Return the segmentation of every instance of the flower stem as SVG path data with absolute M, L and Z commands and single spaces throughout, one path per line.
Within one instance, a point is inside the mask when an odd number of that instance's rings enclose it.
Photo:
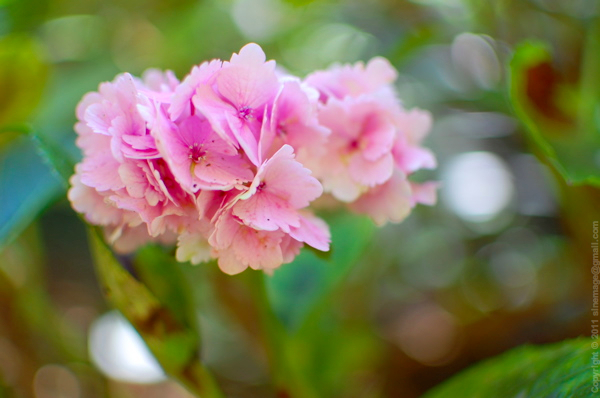
M 319 397 L 317 393 L 301 371 L 294 364 L 294 360 L 291 354 L 290 337 L 279 319 L 274 312 L 267 294 L 265 280 L 266 276 L 263 272 L 248 270 L 246 282 L 253 297 L 254 305 L 256 306 L 262 343 L 268 359 L 271 373 L 278 397 L 297 398 Z

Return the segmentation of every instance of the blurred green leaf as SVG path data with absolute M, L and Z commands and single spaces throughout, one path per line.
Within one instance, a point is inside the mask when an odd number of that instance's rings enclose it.
M 267 288 L 276 313 L 292 328 L 300 327 L 308 315 L 313 311 L 319 312 L 325 302 L 352 268 L 370 241 L 375 228 L 370 219 L 352 214 L 340 213 L 327 220 L 331 228 L 332 235 L 331 256 L 317 256 L 312 251 L 303 249 L 301 253 L 294 262 L 278 269 L 271 278 L 267 279 Z
M 9 29 L 14 32 L 34 31 L 41 22 L 45 19 L 50 0 L 3 0 L 0 3 L 6 9 L 10 22 Z
M 54 142 L 46 136 L 35 133 L 31 133 L 32 140 L 35 144 L 39 154 L 46 162 L 50 167 L 52 172 L 56 173 L 57 179 L 61 181 L 64 187 L 68 187 L 70 177 L 75 173 L 75 161 L 68 152 L 64 150 L 64 146 L 59 147 L 57 143 Z
M 387 55 L 387 57 L 397 68 L 411 58 L 414 54 L 426 46 L 430 45 L 435 41 L 437 33 L 434 26 L 424 25 L 408 32 L 403 38 L 398 41 Z
M 166 372 L 180 381 L 200 397 L 222 397 L 221 392 L 210 374 L 200 361 L 200 336 L 194 328 L 182 322 L 171 310 L 168 305 L 159 299 L 149 288 L 123 268 L 103 239 L 100 229 L 90 228 L 89 237 L 99 279 L 105 294 L 110 302 L 119 309 L 139 333 Z M 152 277 L 154 289 L 167 297 L 173 297 L 172 290 L 179 286 L 157 288 Z M 143 270 L 147 277 L 158 263 L 153 263 Z M 142 259 L 148 260 L 151 251 L 145 251 L 138 259 L 138 265 Z
M 357 369 L 357 363 L 364 365 L 370 362 L 369 357 L 377 356 L 369 334 L 360 336 L 353 330 L 346 328 L 328 313 L 343 288 L 343 282 L 359 260 L 371 241 L 376 228 L 370 219 L 345 212 L 335 214 L 327 218 L 332 234 L 331 254 L 327 256 L 317 255 L 313 251 L 304 249 L 294 262 L 278 269 L 272 277 L 266 279 L 270 300 L 275 311 L 292 332 L 287 338 L 286 355 L 291 374 L 300 375 L 309 383 L 314 391 L 320 391 L 321 396 L 329 396 L 339 390 L 339 381 Z
M 579 84 L 587 92 L 592 91 L 594 95 L 578 96 L 577 88 L 565 83 L 553 66 L 551 53 L 546 45 L 540 42 L 525 42 L 516 49 L 511 64 L 510 97 L 517 115 L 525 125 L 534 143 L 541 153 L 558 171 L 568 183 L 600 185 L 600 166 L 597 161 L 600 151 L 600 132 L 598 123 L 591 123 L 593 112 L 581 110 L 595 109 L 598 105 L 600 90 L 598 79 L 582 79 Z M 600 39 L 597 34 L 588 44 L 586 51 L 587 63 L 599 64 Z
M 157 246 L 146 246 L 138 251 L 135 258 L 134 265 L 136 274 L 152 293 L 155 296 L 170 310 L 174 317 L 186 327 L 198 334 L 197 321 L 197 315 L 195 310 L 193 298 L 190 287 L 180 267 L 190 267 L 190 264 L 182 264 L 176 261 L 173 255 L 167 253 L 164 248 Z
M 63 193 L 59 180 L 55 177 L 50 169 L 37 154 L 34 145 L 28 137 L 22 136 L 14 140 L 10 144 L 3 146 L 0 155 L 0 251 L 4 247 L 35 219 L 41 210 Z
M 592 359 L 591 339 L 585 338 L 580 338 L 546 346 L 523 346 L 510 351 L 498 357 L 488 360 L 469 369 L 425 394 L 424 398 L 465 397 L 476 398 L 539 397 L 567 398 L 592 396 L 592 382 L 594 374 L 591 367 Z
M 14 34 L 0 38 L 0 94 L 0 126 L 24 121 L 37 105 L 45 88 L 48 72 L 48 68 L 43 59 L 40 47 L 35 40 L 25 35 L 18 35 Z
M 86 362 L 87 352 L 85 332 L 67 321 L 52 299 L 51 295 L 47 290 L 48 283 L 46 270 L 47 259 L 39 223 L 33 222 L 9 245 L 0 252 L 0 300 L 5 311 L 0 316 L 0 324 L 6 325 L 19 336 L 23 349 L 34 351 L 27 354 L 33 358 L 42 358 L 47 349 L 36 351 L 41 345 L 30 345 L 33 338 L 44 343 L 62 361 L 73 361 Z
M 285 2 L 295 6 L 305 6 L 317 0 L 284 0 Z
M 365 323 L 358 325 L 343 324 L 327 319 L 327 327 L 318 334 L 315 334 L 308 339 L 304 336 L 297 336 L 292 341 L 292 356 L 294 360 L 294 365 L 299 368 L 296 372 L 302 372 L 309 381 L 321 392 L 321 396 L 370 396 L 365 392 L 372 388 L 362 377 L 349 377 L 349 375 L 360 375 L 363 371 L 378 366 L 381 362 L 380 340 L 372 331 L 372 325 Z

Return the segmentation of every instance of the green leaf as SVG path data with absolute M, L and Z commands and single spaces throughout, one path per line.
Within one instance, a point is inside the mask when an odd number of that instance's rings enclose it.
M 38 155 L 34 145 L 27 136 L 20 136 L 1 148 L 0 157 L 0 251 L 26 228 L 45 207 L 60 196 L 64 191 L 59 181 L 48 167 Z
M 107 299 L 126 317 L 139 333 L 163 368 L 167 373 L 177 379 L 198 396 L 209 398 L 222 396 L 217 384 L 200 360 L 200 337 L 195 328 L 182 321 L 180 316 L 174 314 L 169 305 L 159 299 L 149 288 L 123 268 L 103 239 L 100 229 L 89 228 L 89 237 L 99 279 Z M 173 294 L 168 292 L 179 287 L 177 286 L 159 289 L 160 295 L 168 297 Z M 143 271 L 147 276 L 159 264 L 154 262 Z M 138 266 L 142 260 L 148 260 L 148 251 L 138 257 Z
M 593 74 L 585 71 L 592 65 L 600 67 L 599 51 L 600 47 L 600 40 L 597 27 L 592 29 L 586 51 L 584 70 L 578 86 L 568 85 L 553 66 L 551 52 L 546 44 L 539 42 L 525 42 L 516 49 L 511 62 L 510 97 L 515 112 L 524 124 L 540 155 L 553 165 L 568 183 L 600 185 L 600 126 L 594 119 L 592 110 L 599 107 L 600 81 L 596 78 L 597 68 Z
M 293 329 L 301 326 L 309 314 L 323 308 L 323 304 L 353 267 L 370 241 L 375 228 L 370 219 L 352 214 L 340 213 L 328 219 L 332 234 L 331 255 L 316 255 L 313 251 L 304 249 L 293 263 L 285 265 L 275 271 L 274 275 L 267 280 L 267 288 L 275 311 L 289 328 Z
M 580 338 L 546 346 L 523 346 L 474 366 L 429 391 L 423 398 L 444 398 L 449 397 L 490 398 L 545 397 L 559 398 L 590 397 L 594 395 L 592 391 L 594 375 L 592 365 L 593 352 L 591 347 L 592 339 Z
M 47 137 L 47 136 L 31 132 L 31 137 L 36 146 L 39 154 L 50 167 L 51 171 L 56 175 L 58 180 L 62 183 L 64 187 L 68 187 L 70 178 L 75 172 L 75 165 L 76 161 L 72 158 L 71 154 L 63 149 L 68 143 L 60 146 Z
M 437 34 L 435 26 L 431 25 L 421 25 L 406 33 L 406 35 L 396 42 L 394 46 L 386 57 L 397 67 L 398 67 L 409 59 L 418 51 L 434 42 Z
M 186 327 L 198 334 L 197 319 L 191 288 L 182 271 L 182 267 L 190 267 L 190 265 L 177 262 L 173 255 L 169 253 L 163 248 L 159 246 L 150 245 L 139 250 L 135 257 L 134 266 L 138 277 L 157 298 L 170 310 L 174 317 Z

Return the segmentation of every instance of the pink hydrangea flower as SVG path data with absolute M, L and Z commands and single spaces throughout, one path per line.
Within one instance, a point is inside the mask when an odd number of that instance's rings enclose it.
M 282 264 L 291 262 L 295 257 L 304 243 L 323 251 L 328 251 L 330 239 L 329 229 L 323 221 L 311 215 L 299 215 L 299 227 L 291 227 L 289 235 L 280 229 L 271 231 L 255 229 L 246 225 L 228 209 L 220 214 L 216 222 L 214 231 L 209 240 L 218 261 L 219 266 L 223 272 L 230 274 L 236 274 L 243 271 L 248 267 L 267 271 L 271 271 Z
M 159 109 L 156 124 L 152 132 L 160 152 L 179 182 L 185 190 L 191 193 L 195 193 L 202 189 L 229 189 L 249 181 L 253 178 L 253 174 L 249 169 L 249 163 L 242 158 L 235 147 L 225 141 L 215 132 L 207 119 L 199 114 L 192 115 L 176 123 L 169 121 Z
M 234 145 L 243 149 L 248 157 L 255 165 L 259 166 L 258 144 L 263 116 L 279 89 L 279 82 L 275 70 L 275 61 L 266 61 L 266 55 L 258 45 L 251 43 L 242 48 L 239 54 L 234 54 L 229 62 L 224 62 L 221 68 L 206 82 L 198 86 L 192 100 L 197 109 L 206 116 L 217 133 Z
M 210 243 L 218 253 L 219 265 L 224 272 L 232 274 L 240 272 L 246 268 L 270 270 L 293 258 L 304 242 L 326 252 L 329 248 L 329 233 L 326 225 L 311 215 L 300 211 L 308 206 L 310 202 L 322 194 L 322 186 L 294 157 L 293 148 L 285 144 L 280 150 L 262 164 L 249 188 L 238 195 L 231 198 L 216 217 L 215 229 L 210 238 Z
M 398 74 L 386 59 L 374 58 L 365 65 L 359 62 L 353 65 L 336 65 L 328 70 L 314 72 L 304 80 L 320 92 L 319 122 L 330 130 L 324 153 L 308 162 L 315 174 L 323 183 L 325 190 L 339 200 L 348 203 L 352 210 L 370 215 L 377 224 L 402 221 L 416 203 L 432 204 L 435 200 L 434 185 L 428 184 L 421 186 L 408 182 L 408 175 L 422 168 L 434 168 L 436 164 L 434 155 L 420 144 L 431 128 L 431 118 L 428 112 L 415 109 L 407 111 L 401 105 L 391 84 Z
M 250 43 L 227 61 L 215 60 L 196 66 L 180 83 L 171 72 L 147 71 L 141 80 L 126 74 L 117 76 L 113 82 L 101 83 L 98 92 L 86 94 L 77 108 L 77 143 L 85 157 L 76 167 L 68 195 L 73 207 L 91 223 L 103 227 L 108 241 L 119 251 L 127 252 L 149 242 L 176 244 L 176 259 L 195 264 L 216 258 L 220 269 L 229 274 L 238 273 L 249 267 L 271 272 L 282 264 L 291 262 L 305 244 L 322 251 L 329 250 L 330 234 L 326 223 L 314 215 L 309 207 L 325 190 L 357 212 L 370 214 L 377 224 L 401 221 L 416 203 L 432 204 L 435 200 L 435 183 L 415 184 L 407 179 L 417 169 L 435 167 L 434 155 L 421 145 L 432 124 L 428 112 L 402 109 L 391 85 L 397 73 L 386 60 L 378 57 L 366 64 L 339 66 L 312 74 L 304 81 L 292 76 L 277 74 L 275 61 L 268 61 L 260 46 Z
M 377 92 L 386 92 L 393 95 L 394 90 L 390 85 L 397 77 L 397 72 L 386 58 L 374 57 L 365 66 L 362 62 L 358 62 L 353 65 L 334 65 L 327 70 L 314 72 L 306 77 L 305 81 L 309 85 L 319 90 L 321 102 L 326 103 L 329 98 L 333 98 L 342 99 L 348 97 L 357 97 L 363 94 L 369 94 Z
M 319 123 L 317 107 L 319 94 L 316 90 L 301 83 L 299 79 L 284 77 L 279 91 L 268 114 L 267 119 L 263 122 L 259 146 L 259 152 L 262 159 L 278 150 L 283 144 L 290 144 L 294 149 L 298 159 L 302 162 L 309 162 L 314 158 L 324 154 L 329 131 L 325 126 Z
M 394 160 L 391 152 L 396 135 L 396 131 L 391 115 L 381 108 L 378 99 L 364 95 L 357 98 L 348 97 L 341 101 L 334 98 L 330 99 L 322 108 L 320 114 L 320 122 L 332 131 L 323 154 L 320 158 L 315 172 L 318 177 L 322 179 L 325 189 L 332 193 L 336 198 L 345 202 L 351 202 L 355 200 L 364 192 L 370 188 L 383 183 L 391 177 L 394 167 Z
M 311 201 L 319 197 L 322 193 L 322 187 L 318 180 L 311 176 L 311 172 L 294 159 L 293 147 L 285 144 L 279 151 L 261 165 L 249 189 L 239 196 L 232 208 L 233 215 L 240 219 L 244 224 L 256 229 L 272 231 L 280 229 L 286 233 L 290 233 L 290 227 L 300 228 L 298 210 L 307 207 Z
M 111 137 L 111 151 L 115 160 L 122 161 L 124 157 L 144 159 L 157 157 L 158 153 L 153 139 L 150 135 L 145 122 L 140 113 L 136 111 L 137 105 L 141 103 L 147 103 L 148 99 L 140 93 L 137 87 L 143 85 L 128 74 L 124 74 L 117 77 L 113 83 L 104 83 L 99 86 L 99 93 L 93 93 L 83 100 L 83 104 L 91 102 L 85 109 L 82 120 L 96 133 Z
M 84 153 L 84 159 L 76 168 L 76 174 L 71 180 L 72 187 L 68 195 L 75 209 L 83 213 L 91 223 L 104 226 L 111 241 L 118 249 L 129 250 L 159 237 L 163 238 L 168 231 L 175 232 L 189 215 L 187 209 L 195 207 L 193 198 L 182 189 L 159 154 L 155 141 L 149 131 L 149 126 L 139 109 L 150 106 L 152 90 L 141 81 L 127 75 L 120 75 L 113 82 L 101 84 L 99 92 L 86 95 L 77 109 L 78 122 L 75 127 L 78 136 L 77 143 Z M 160 97 L 177 83 L 168 74 L 162 77 L 152 72 L 153 84 L 164 91 L 156 93 Z M 174 237 L 170 236 L 169 241 L 174 241 Z

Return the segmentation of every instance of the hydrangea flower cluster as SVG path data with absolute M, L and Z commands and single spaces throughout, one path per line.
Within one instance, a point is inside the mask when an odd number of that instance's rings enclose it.
M 195 67 L 181 83 L 171 72 L 147 71 L 141 80 L 122 73 L 113 82 L 101 83 L 98 91 L 86 94 L 77 108 L 77 143 L 84 155 L 71 179 L 69 198 L 74 208 L 93 224 L 103 226 L 108 240 L 118 252 L 129 252 L 150 241 L 177 245 L 176 259 L 197 264 L 215 257 L 221 269 L 228 274 L 239 273 L 248 267 L 269 271 L 293 260 L 304 244 L 322 251 L 329 250 L 330 234 L 326 223 L 314 215 L 309 205 L 325 193 L 348 205 L 353 212 L 369 214 L 377 224 L 401 221 L 416 203 L 435 203 L 435 186 L 432 182 L 418 185 L 408 181 L 407 176 L 418 169 L 435 167 L 435 157 L 420 144 L 432 124 L 428 111 L 402 109 L 391 84 L 396 79 L 396 71 L 385 59 L 375 58 L 366 65 L 359 63 L 315 72 L 303 80 L 280 72 L 259 46 L 251 42 L 226 61 L 214 60 Z

